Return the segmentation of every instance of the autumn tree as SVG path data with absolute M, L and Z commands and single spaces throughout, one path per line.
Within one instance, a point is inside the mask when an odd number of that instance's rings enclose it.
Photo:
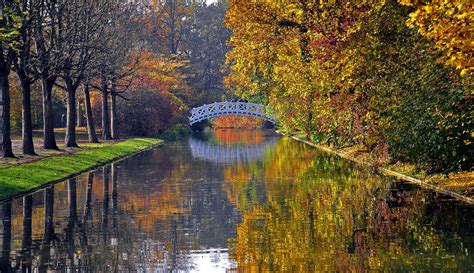
M 15 17 L 11 6 L 14 1 L 2 1 L 0 4 L 0 77 L 0 87 L 1 91 L 0 98 L 1 103 L 0 108 L 0 112 L 1 118 L 0 122 L 2 131 L 1 138 L 1 147 L 2 157 L 14 157 L 12 149 L 10 116 L 10 98 L 9 77 L 11 69 L 8 60 L 8 53 L 13 46 L 13 49 L 16 45 L 15 41 L 17 33 L 17 30 L 21 25 L 19 21 L 15 20 L 16 16 Z
M 442 62 L 459 70 L 462 76 L 473 71 L 474 71 L 474 50 L 472 44 L 473 35 L 472 32 L 472 22 L 474 15 L 474 4 L 469 1 L 458 0 L 448 1 L 429 1 L 407 0 L 399 0 L 400 3 L 409 6 L 413 6 L 417 9 L 410 14 L 410 18 L 407 21 L 407 25 L 413 28 L 417 28 L 419 33 L 423 36 L 433 41 L 436 47 L 442 51 L 443 55 L 440 59 Z
M 108 1 L 98 2 L 89 2 L 76 5 L 71 4 L 67 4 L 68 16 L 62 21 L 72 33 L 65 42 L 63 50 L 65 54 L 64 63 L 60 71 L 60 75 L 65 85 L 65 89 L 68 95 L 67 104 L 67 112 L 66 147 L 77 147 L 75 131 L 77 114 L 76 111 L 76 91 L 83 81 L 85 77 L 87 69 L 91 69 L 89 64 L 94 56 L 103 52 L 99 50 L 102 40 L 100 36 L 104 34 L 107 25 L 110 24 L 110 18 L 104 15 L 104 13 L 117 11 L 120 7 L 116 4 Z M 122 18 L 112 18 L 120 20 Z M 115 56 L 109 56 L 111 59 Z
M 33 140 L 33 130 L 31 106 L 31 86 L 37 78 L 33 65 L 35 57 L 31 51 L 34 39 L 34 30 L 35 16 L 37 16 L 36 10 L 39 9 L 39 4 L 35 2 L 29 2 L 23 1 L 19 2 L 13 1 L 10 8 L 20 17 L 18 19 L 21 23 L 15 41 L 17 45 L 16 49 L 11 48 L 8 55 L 13 71 L 14 70 L 19 81 L 22 94 L 22 148 L 23 154 L 32 155 L 36 155 Z
M 133 31 L 135 26 L 134 22 L 135 20 L 136 6 L 129 4 L 117 3 L 112 6 L 111 12 L 107 16 L 109 21 L 99 39 L 101 48 L 95 60 L 95 68 L 99 84 L 96 88 L 100 90 L 102 98 L 102 139 L 109 140 L 113 138 L 111 124 L 115 125 L 116 119 L 111 117 L 116 117 L 116 98 L 119 93 L 117 89 L 117 81 L 124 77 L 128 76 L 130 71 L 122 71 L 122 68 L 128 65 L 130 61 L 130 53 L 134 46 L 134 40 Z M 110 113 L 108 100 L 110 95 L 112 95 L 112 113 Z M 114 130 L 114 135 L 116 134 L 116 130 Z
M 61 64 L 60 46 L 62 45 L 63 36 L 58 33 L 64 33 L 62 30 L 64 26 L 60 24 L 63 14 L 61 8 L 60 10 L 54 1 L 47 4 L 43 2 L 40 11 L 35 18 L 36 24 L 35 36 L 34 38 L 36 53 L 39 56 L 35 66 L 41 82 L 43 101 L 43 147 L 46 149 L 58 150 L 54 130 L 53 95 L 53 89 L 58 77 L 58 71 Z
M 284 129 L 290 131 L 303 131 L 310 140 L 333 146 L 362 145 L 376 155 L 387 159 L 411 162 L 433 172 L 467 169 L 473 164 L 468 154 L 472 154 L 472 138 L 469 134 L 469 100 L 465 100 L 469 78 L 460 79 L 452 74 L 448 68 L 442 68 L 434 61 L 441 54 L 424 39 L 404 24 L 413 10 L 393 1 L 375 1 L 314 3 L 310 1 L 265 1 L 251 2 L 231 1 L 226 23 L 233 31 L 230 41 L 233 50 L 227 55 L 231 72 L 225 82 L 244 98 L 267 104 L 276 115 Z M 420 115 L 421 108 L 426 115 Z M 431 141 L 424 141 L 428 135 Z
M 117 128 L 123 133 L 135 135 L 147 135 L 162 132 L 175 124 L 186 120 L 186 112 L 191 96 L 190 89 L 185 80 L 185 75 L 181 70 L 187 64 L 182 61 L 174 58 L 160 57 L 149 51 L 142 50 L 133 52 L 131 61 L 129 66 L 124 68 L 129 71 L 130 67 L 134 67 L 133 73 L 117 82 L 119 86 L 123 86 L 130 82 L 129 90 L 126 95 L 127 100 L 121 100 L 117 102 L 117 107 L 120 107 L 117 117 L 118 121 Z
M 191 0 L 193 1 L 179 0 L 153 0 L 147 7 L 144 14 L 144 21 L 146 29 L 144 36 L 149 43 L 152 50 L 165 54 L 169 54 L 173 55 L 182 54 L 185 50 L 185 46 L 184 35 L 188 28 L 193 17 L 193 11 L 201 1 Z

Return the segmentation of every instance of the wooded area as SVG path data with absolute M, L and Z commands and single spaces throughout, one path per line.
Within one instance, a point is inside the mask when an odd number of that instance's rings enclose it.
M 432 173 L 468 170 L 473 167 L 473 81 L 474 59 L 472 23 L 474 17 L 473 4 L 463 0 L 443 1 L 388 0 L 356 1 L 317 1 L 297 0 L 273 1 L 269 0 L 253 1 L 230 0 L 226 24 L 233 32 L 230 42 L 232 49 L 228 56 L 231 72 L 225 82 L 245 99 L 268 105 L 287 132 L 305 132 L 307 139 L 335 147 L 358 146 L 363 150 L 390 161 L 411 163 Z
M 152 1 L 123 1 L 101 0 L 97 1 L 39 0 L 5 0 L 0 3 L 0 51 L 0 80 L 2 92 L 2 156 L 13 157 L 11 134 L 21 129 L 22 147 L 23 154 L 34 155 L 33 130 L 43 129 L 43 148 L 48 149 L 58 149 L 54 128 L 66 127 L 65 147 L 77 147 L 76 128 L 86 125 L 90 143 L 98 142 L 96 127 L 101 128 L 102 140 L 118 139 L 120 135 L 144 136 L 158 134 L 180 122 L 185 122 L 189 106 L 219 99 L 224 93 L 222 81 L 224 71 L 220 68 L 224 64 L 230 30 L 224 29 L 223 21 L 227 6 L 223 1 L 209 6 L 203 1 L 168 0 Z
M 87 123 L 89 142 L 98 142 L 94 127 L 100 127 L 103 140 L 117 138 L 121 135 L 154 136 L 179 124 L 186 124 L 189 107 L 236 97 L 266 105 L 269 113 L 277 117 L 283 130 L 289 132 L 304 132 L 309 140 L 335 147 L 357 146 L 386 161 L 411 163 L 432 173 L 471 170 L 474 156 L 472 145 L 473 59 L 472 32 L 473 5 L 463 0 L 449 1 L 382 0 L 360 1 L 319 1 L 297 0 L 222 1 L 209 5 L 202 0 L 111 1 L 78 1 L 4 0 L 1 5 L 0 29 L 2 38 L 0 60 L 3 112 L 3 155 L 11 158 L 11 131 L 21 130 L 23 154 L 35 154 L 32 129 L 42 129 L 44 149 L 57 149 L 54 127 L 66 127 L 65 147 L 77 147 L 76 127 Z M 217 126 L 226 127 L 250 123 L 233 118 L 222 118 L 216 121 Z

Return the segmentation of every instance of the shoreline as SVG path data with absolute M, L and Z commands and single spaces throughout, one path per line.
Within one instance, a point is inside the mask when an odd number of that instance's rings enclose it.
M 296 141 L 301 142 L 318 149 L 331 154 L 336 155 L 344 159 L 349 160 L 357 164 L 362 166 L 375 168 L 377 172 L 378 172 L 386 176 L 390 176 L 409 183 L 417 185 L 423 188 L 429 189 L 434 191 L 451 197 L 455 199 L 469 204 L 474 206 L 474 199 L 472 198 L 456 192 L 430 183 L 418 178 L 411 176 L 386 168 L 387 167 L 376 166 L 367 162 L 348 156 L 348 155 L 331 148 L 316 144 L 310 141 L 299 138 L 295 136 L 289 135 L 279 131 L 277 132 Z
M 44 158 L 40 160 L 28 163 L 13 165 L 0 169 L 0 203 L 7 202 L 20 196 L 34 192 L 55 184 L 77 176 L 110 163 L 123 160 L 145 151 L 152 149 L 163 144 L 163 140 L 148 138 L 131 138 L 119 142 L 102 144 L 102 146 L 84 149 L 73 154 L 69 154 L 61 156 L 53 156 Z

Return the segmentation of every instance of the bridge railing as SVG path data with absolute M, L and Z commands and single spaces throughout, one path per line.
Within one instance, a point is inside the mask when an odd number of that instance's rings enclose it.
M 250 116 L 264 119 L 273 123 L 276 123 L 276 119 L 270 116 L 265 114 L 264 107 L 260 104 L 245 102 L 229 102 L 218 102 L 210 104 L 206 104 L 202 106 L 195 108 L 191 109 L 191 116 L 189 117 L 190 125 L 200 121 L 214 117 L 228 115 L 239 115 Z

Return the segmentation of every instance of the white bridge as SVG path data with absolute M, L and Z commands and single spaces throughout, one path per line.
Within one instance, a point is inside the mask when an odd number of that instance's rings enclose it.
M 190 125 L 208 119 L 219 116 L 232 115 L 249 116 L 262 119 L 270 122 L 276 124 L 277 122 L 275 118 L 265 114 L 263 106 L 259 104 L 246 102 L 226 102 L 218 102 L 210 104 L 206 104 L 202 106 L 195 108 L 191 109 L 191 116 L 189 117 L 189 121 Z

